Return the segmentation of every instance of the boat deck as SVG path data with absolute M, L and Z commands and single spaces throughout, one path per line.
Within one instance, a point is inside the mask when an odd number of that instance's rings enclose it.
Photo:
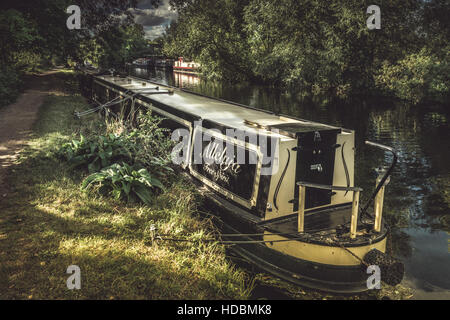
M 305 232 L 316 232 L 326 230 L 335 229 L 338 227 L 349 223 L 351 215 L 351 205 L 346 205 L 346 206 L 335 208 L 330 208 L 323 210 L 307 213 L 305 213 L 305 223 L 304 227 Z M 292 234 L 297 233 L 298 223 L 298 214 L 295 214 L 279 219 L 274 219 L 263 222 L 264 226 L 275 230 L 280 233 L 287 233 Z
M 351 204 L 339 207 L 331 208 L 324 208 L 313 212 L 305 213 L 305 232 L 301 233 L 298 232 L 298 215 L 294 214 L 270 220 L 265 220 L 249 213 L 217 194 L 205 186 L 199 187 L 199 191 L 212 203 L 226 209 L 226 215 L 221 215 L 222 223 L 227 223 L 236 228 L 239 227 L 233 225 L 238 221 L 240 229 L 244 229 L 249 233 L 255 233 L 266 232 L 283 235 L 287 238 L 291 238 L 305 242 L 322 244 L 327 243 L 337 243 L 349 247 L 374 243 L 385 237 L 387 230 L 383 224 L 381 233 L 373 232 L 372 227 L 370 232 L 364 232 L 354 239 L 349 238 L 349 234 L 351 211 Z M 374 222 L 365 219 L 361 219 L 358 223 L 358 230 L 362 231 Z M 242 240 L 254 240 L 256 239 L 244 237 Z M 245 226 L 252 226 L 251 229 L 245 229 Z M 341 236 L 346 233 L 348 236 Z M 194 179 L 193 182 L 199 184 Z

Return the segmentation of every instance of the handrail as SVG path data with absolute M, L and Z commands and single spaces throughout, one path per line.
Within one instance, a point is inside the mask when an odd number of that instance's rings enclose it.
M 375 143 L 370 141 L 366 141 L 364 142 L 368 145 L 373 146 L 386 151 L 391 152 L 393 156 L 393 160 L 389 168 L 386 172 L 383 177 L 377 185 L 374 191 L 371 196 L 367 202 L 363 207 L 361 210 L 361 215 L 366 214 L 366 212 L 370 204 L 375 198 L 382 187 L 384 186 L 386 181 L 391 174 L 391 173 L 397 162 L 398 158 L 398 156 L 394 148 L 390 147 L 377 143 Z
M 377 184 L 375 189 L 371 196 L 360 212 L 361 216 L 367 214 L 367 210 L 371 202 L 375 199 L 374 210 L 375 217 L 374 218 L 374 230 L 379 233 L 381 230 L 382 210 L 384 198 L 384 190 L 392 171 L 396 164 L 398 160 L 398 156 L 394 148 L 386 146 L 381 144 L 368 141 L 364 141 L 368 145 L 373 146 L 386 151 L 391 152 L 393 156 L 393 160 L 389 168 L 385 173 L 381 179 L 377 178 Z
M 359 187 L 353 187 L 337 186 L 325 185 L 313 183 L 306 182 L 302 181 L 299 181 L 295 184 L 307 187 L 322 189 L 328 190 L 345 191 L 363 191 L 363 189 Z
M 350 231 L 350 237 L 355 239 L 357 232 L 357 228 L 359 203 L 359 199 L 360 193 L 363 189 L 358 187 L 352 187 L 336 186 L 324 185 L 300 181 L 295 184 L 299 186 L 299 191 L 298 218 L 298 232 L 304 232 L 304 212 L 305 208 L 306 188 L 307 187 L 329 190 L 344 191 L 350 191 L 354 192 L 352 202 L 352 211 Z
M 306 192 L 307 187 L 327 190 L 346 191 L 353 191 L 352 210 L 350 234 L 351 239 L 356 237 L 357 229 L 358 215 L 368 214 L 366 212 L 371 202 L 375 199 L 374 213 L 375 213 L 374 229 L 377 233 L 381 231 L 382 210 L 384 197 L 384 189 L 390 175 L 398 160 L 398 156 L 394 148 L 386 146 L 381 144 L 368 141 L 365 141 L 366 144 L 392 153 L 393 157 L 393 160 L 389 168 L 385 173 L 382 178 L 378 178 L 376 187 L 368 201 L 360 211 L 359 208 L 359 196 L 363 189 L 358 187 L 350 187 L 326 185 L 299 181 L 295 184 L 299 187 L 298 224 L 298 232 L 304 232 L 304 216 Z

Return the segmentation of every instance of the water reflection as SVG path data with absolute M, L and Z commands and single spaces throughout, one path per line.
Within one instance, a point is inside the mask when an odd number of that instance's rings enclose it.
M 181 73 L 177 72 L 173 72 L 174 81 L 174 85 L 177 87 L 182 88 L 191 88 L 200 84 L 200 79 L 197 75 Z
M 393 226 L 392 239 L 390 247 L 396 255 L 402 257 L 405 262 L 407 274 L 419 287 L 438 287 L 450 291 L 449 219 L 450 215 L 450 169 L 449 110 L 432 106 L 424 107 L 413 107 L 405 103 L 386 99 L 353 100 L 346 103 L 331 103 L 325 98 L 315 100 L 305 99 L 298 93 L 249 84 L 231 85 L 203 80 L 193 75 L 174 74 L 174 72 L 136 69 L 130 71 L 137 76 L 149 78 L 162 83 L 187 88 L 203 94 L 302 118 L 356 130 L 356 184 L 364 188 L 366 198 L 375 185 L 373 169 L 381 165 L 388 166 L 392 160 L 390 155 L 365 145 L 364 141 L 369 140 L 395 147 L 399 154 L 399 162 L 393 173 L 391 181 L 386 190 L 385 207 L 385 217 Z

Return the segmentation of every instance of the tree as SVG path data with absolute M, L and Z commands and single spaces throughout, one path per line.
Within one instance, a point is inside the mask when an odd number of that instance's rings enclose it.
M 13 63 L 14 53 L 23 50 L 25 50 L 38 39 L 38 35 L 34 27 L 33 23 L 27 20 L 22 13 L 14 9 L 10 9 L 0 13 L 0 41 L 2 44 L 2 48 L 0 57 L 2 65 Z
M 82 62 L 87 59 L 105 67 L 122 67 L 124 62 L 143 50 L 145 46 L 142 27 L 134 24 L 132 13 L 129 9 L 137 6 L 137 0 L 32 0 L 1 0 L 0 5 L 0 39 L 2 47 L 0 53 L 0 105 L 11 102 L 19 92 L 20 78 L 22 72 L 36 69 L 42 66 L 49 65 L 55 60 L 59 63 Z M 66 21 L 69 16 L 65 10 L 72 4 L 78 5 L 81 9 L 81 30 L 69 30 L 66 26 Z M 161 0 L 150 0 L 155 7 L 159 4 Z
M 116 52 L 107 52 L 112 48 L 116 48 L 115 41 L 125 41 L 122 34 L 117 35 L 117 39 L 112 34 L 120 28 L 134 25 L 132 13 L 129 9 L 136 7 L 138 0 L 34 0 L 32 6 L 28 0 L 1 0 L 0 9 L 10 12 L 9 10 L 20 13 L 21 17 L 31 26 L 35 35 L 32 40 L 27 42 L 26 50 L 39 53 L 43 56 L 54 57 L 65 60 L 83 61 L 90 47 L 98 54 L 102 51 L 106 54 L 116 55 Z M 81 30 L 69 30 L 66 26 L 66 21 L 68 17 L 66 10 L 72 4 L 78 5 L 81 9 Z M 15 36 L 10 34 L 11 44 L 6 50 L 5 56 L 9 55 L 18 50 L 19 42 L 15 43 Z M 161 0 L 151 0 L 152 4 L 157 7 Z M 98 45 L 106 46 L 102 50 L 98 50 Z M 3 23 L 9 23 L 5 19 Z M 4 25 L 1 20 L 0 25 Z
M 209 72 L 205 74 L 210 77 L 230 80 L 238 78 L 244 79 L 250 68 L 247 58 L 248 49 L 243 24 L 243 10 L 248 1 L 235 1 L 229 0 L 217 1 L 199 0 L 194 2 L 181 2 L 172 4 L 180 9 L 178 22 L 172 24 L 166 36 L 163 51 L 166 55 L 174 57 L 181 56 L 192 58 L 201 63 L 202 67 Z
M 381 2 L 381 29 L 369 30 L 366 24 L 368 7 L 374 3 L 368 0 L 246 0 L 242 1 L 222 0 L 212 2 L 205 0 L 172 0 L 171 4 L 178 11 L 179 19 L 169 27 L 164 38 L 164 52 L 172 57 L 185 56 L 202 63 L 202 73 L 211 78 L 238 80 L 251 79 L 278 86 L 293 86 L 311 94 L 327 94 L 344 97 L 354 94 L 378 93 L 380 88 L 387 88 L 374 80 L 383 66 L 407 60 L 420 52 L 427 52 L 443 61 L 447 59 L 449 32 L 448 17 L 450 13 L 448 1 L 440 0 L 394 0 Z M 445 68 L 429 66 L 436 77 L 445 79 Z M 412 63 L 399 63 L 400 68 L 412 68 Z M 425 61 L 440 61 L 433 58 L 428 59 L 421 54 Z M 445 89 L 441 84 L 434 86 Z

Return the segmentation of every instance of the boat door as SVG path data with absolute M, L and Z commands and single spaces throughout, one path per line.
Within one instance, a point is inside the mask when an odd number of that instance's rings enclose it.
M 327 185 L 333 185 L 333 179 L 337 133 L 338 135 L 339 130 L 322 130 L 320 131 L 313 131 L 298 133 L 297 162 L 296 177 L 296 181 L 304 181 L 312 183 Z M 329 190 L 325 190 L 314 188 L 308 188 L 306 192 L 305 208 L 313 208 L 331 204 L 331 198 L 333 194 Z M 298 188 L 295 188 L 295 197 L 298 198 Z M 294 207 L 294 211 L 299 209 Z

